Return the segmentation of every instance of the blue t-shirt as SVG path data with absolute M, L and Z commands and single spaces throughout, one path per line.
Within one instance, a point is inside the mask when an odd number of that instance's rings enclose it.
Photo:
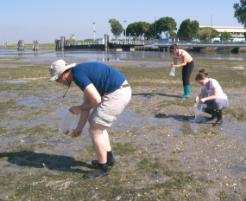
M 78 64 L 74 67 L 72 69 L 72 73 L 73 81 L 79 86 L 82 91 L 90 84 L 93 84 L 98 91 L 101 96 L 105 94 L 110 93 L 114 91 L 119 88 L 126 79 L 126 77 L 121 73 L 112 67 L 106 65 L 106 64 L 94 62 L 90 62 L 88 63 L 84 63 Z

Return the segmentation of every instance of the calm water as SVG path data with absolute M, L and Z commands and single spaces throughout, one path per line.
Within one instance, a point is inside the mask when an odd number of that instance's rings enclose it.
M 32 50 L 19 51 L 12 49 L 0 49 L 0 60 L 16 58 L 20 61 L 26 62 L 43 63 L 50 63 L 55 60 L 61 58 L 65 59 L 70 62 L 77 62 L 96 61 L 100 62 L 113 61 L 124 61 L 129 60 L 127 61 L 137 60 L 141 62 L 144 59 L 166 58 L 170 57 L 170 53 L 156 52 L 115 52 L 109 52 L 107 53 L 103 51 L 67 51 L 63 52 L 61 51 L 57 52 L 52 50 L 41 50 L 35 54 Z M 195 59 L 198 58 L 217 60 L 230 60 L 241 61 L 246 60 L 246 53 L 233 54 L 229 53 L 218 53 L 214 52 L 210 53 L 195 53 L 191 53 Z

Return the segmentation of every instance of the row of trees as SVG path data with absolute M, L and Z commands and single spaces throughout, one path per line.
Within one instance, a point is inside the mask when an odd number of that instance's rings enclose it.
M 115 19 L 110 19 L 109 22 L 111 26 L 111 31 L 116 38 L 122 34 L 125 31 L 127 36 L 143 36 L 148 39 L 155 38 L 160 38 L 162 32 L 168 32 L 171 38 L 178 38 L 181 40 L 190 40 L 197 39 L 201 40 L 206 41 L 210 40 L 212 38 L 219 37 L 223 41 L 229 40 L 232 37 L 230 33 L 225 32 L 220 35 L 215 29 L 207 27 L 203 28 L 200 28 L 199 22 L 195 20 L 185 19 L 181 24 L 177 31 L 177 24 L 172 17 L 163 17 L 151 23 L 141 21 L 132 23 L 127 26 L 126 31 L 123 27 L 119 21 Z M 233 5 L 235 11 L 234 15 L 238 20 L 241 23 L 246 27 L 246 0 L 240 0 L 240 2 Z
M 170 17 L 163 17 L 152 23 L 144 22 L 141 21 L 132 23 L 127 26 L 126 31 L 117 19 L 110 19 L 109 22 L 111 26 L 111 31 L 116 38 L 122 34 L 125 31 L 127 36 L 137 36 L 135 37 L 143 36 L 148 39 L 152 39 L 159 38 L 163 32 L 168 32 L 171 39 L 178 38 L 181 40 L 186 40 L 188 41 L 193 39 L 208 40 L 212 38 L 219 37 L 219 33 L 215 29 L 211 28 L 200 28 L 198 21 L 194 20 L 187 19 L 182 22 L 177 32 L 177 25 L 174 19 Z M 231 38 L 231 36 L 229 33 L 225 33 L 220 36 L 222 40 L 227 40 Z

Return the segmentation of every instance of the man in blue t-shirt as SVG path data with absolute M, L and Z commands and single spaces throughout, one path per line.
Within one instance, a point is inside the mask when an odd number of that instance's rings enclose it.
M 78 115 L 80 114 L 80 119 L 76 129 L 75 128 L 72 134 L 72 138 L 80 135 L 87 120 L 89 121 L 90 126 L 89 130 L 93 143 L 95 147 L 98 160 L 93 160 L 92 164 L 100 169 L 92 176 L 100 176 L 108 174 L 108 166 L 114 166 L 114 159 L 107 130 L 107 129 L 111 127 L 112 123 L 124 109 L 130 101 L 131 97 L 131 89 L 124 75 L 112 67 L 102 63 L 93 62 L 77 64 L 68 64 L 63 60 L 58 60 L 53 62 L 49 70 L 51 75 L 51 79 L 69 87 L 73 81 L 84 93 L 84 101 L 81 105 L 73 106 L 69 109 L 71 113 Z

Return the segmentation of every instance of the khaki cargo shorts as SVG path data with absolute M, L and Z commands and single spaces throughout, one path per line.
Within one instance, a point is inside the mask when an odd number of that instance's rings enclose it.
M 126 80 L 120 88 L 111 93 L 107 94 L 102 97 L 102 102 L 94 109 L 89 118 L 89 121 L 90 125 L 97 124 L 101 126 L 107 127 L 111 127 L 113 121 L 117 119 L 118 115 L 120 115 L 128 104 L 130 102 L 132 94 L 131 88 L 128 84 Z

